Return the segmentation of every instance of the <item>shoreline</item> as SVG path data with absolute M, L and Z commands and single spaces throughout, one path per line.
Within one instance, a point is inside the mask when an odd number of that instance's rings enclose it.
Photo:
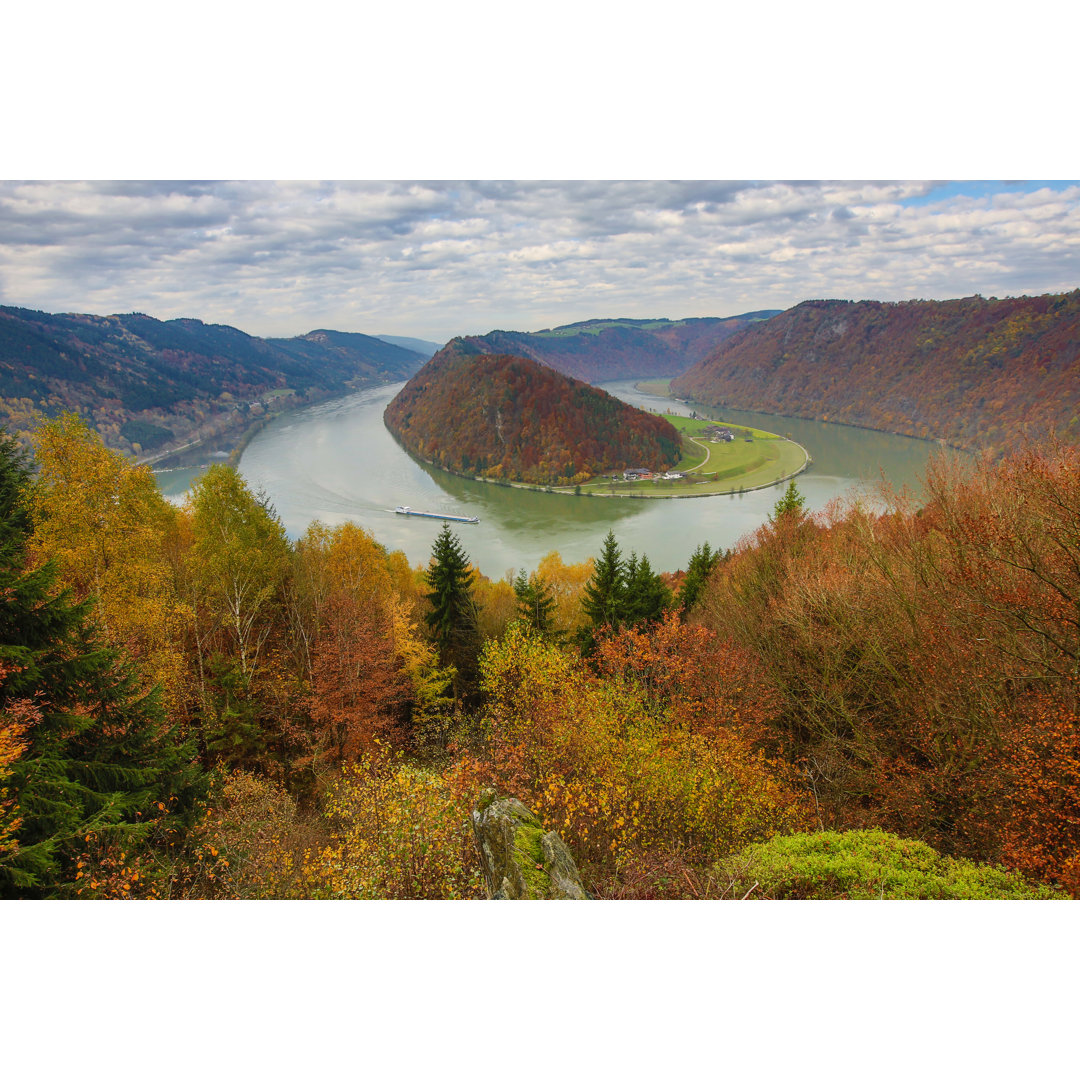
M 979 451 L 949 441 L 943 437 L 931 436 L 923 436 L 862 424 L 813 416 L 766 412 L 759 409 L 743 408 L 737 406 L 719 406 L 679 397 L 667 392 L 642 388 L 649 384 L 660 385 L 665 379 L 635 381 L 634 388 L 640 392 L 666 398 L 681 404 L 718 411 L 728 407 L 737 412 L 753 413 L 757 415 L 835 425 L 839 427 L 847 427 L 861 431 L 868 431 L 905 438 L 918 442 L 935 444 L 941 448 L 955 450 L 974 455 Z
M 151 455 L 135 461 L 135 465 L 148 465 L 153 472 L 166 473 L 188 468 L 208 468 L 212 465 L 224 463 L 237 468 L 241 456 L 254 437 L 273 421 L 312 406 L 346 398 L 355 394 L 389 385 L 402 380 L 385 380 L 365 386 L 352 388 L 346 392 L 303 401 L 275 411 L 268 411 L 237 430 L 235 437 L 229 437 L 227 433 L 211 434 L 160 454 Z M 171 458 L 194 450 L 208 443 L 212 448 L 205 453 L 194 455 L 199 459 L 178 464 L 170 463 Z M 157 467 L 158 462 L 165 463 L 161 468 Z

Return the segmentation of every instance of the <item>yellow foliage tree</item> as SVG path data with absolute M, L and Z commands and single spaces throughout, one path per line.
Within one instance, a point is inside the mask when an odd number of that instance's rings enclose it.
M 558 551 L 552 551 L 541 560 L 535 573 L 547 586 L 555 601 L 553 616 L 553 629 L 570 638 L 587 624 L 588 619 L 582 608 L 581 601 L 585 586 L 593 575 L 594 561 L 591 557 L 578 564 L 565 564 Z
M 306 872 L 311 880 L 323 884 L 325 897 L 352 899 L 462 899 L 483 897 L 480 868 L 469 819 L 470 804 L 443 775 L 407 764 L 399 756 L 371 757 L 348 769 L 324 798 L 325 810 L 333 832 L 333 842 L 321 852 L 312 854 Z
M 482 639 L 501 638 L 504 634 L 508 625 L 517 614 L 517 601 L 511 582 L 505 579 L 492 581 L 473 569 L 473 589 L 478 609 L 478 627 Z
M 161 682 L 170 708 L 186 701 L 188 679 L 181 640 L 191 613 L 179 598 L 167 551 L 177 514 L 160 493 L 149 467 L 136 467 L 108 448 L 78 415 L 66 414 L 41 426 L 33 438 L 38 471 L 31 494 L 34 530 L 30 545 L 31 557 L 42 562 L 53 559 L 59 567 L 59 585 L 69 587 L 79 599 L 97 596 L 95 615 L 108 641 L 138 660 L 147 687 Z

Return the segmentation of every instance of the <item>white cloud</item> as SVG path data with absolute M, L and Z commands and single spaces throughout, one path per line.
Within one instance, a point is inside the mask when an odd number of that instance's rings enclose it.
M 321 327 L 436 338 L 500 328 L 533 329 L 593 316 L 726 315 L 760 307 L 785 307 L 811 297 L 896 299 L 1066 290 L 1080 286 L 1080 189 L 999 192 L 977 198 L 961 194 L 924 205 L 902 202 L 933 193 L 933 182 L 363 182 L 345 183 L 0 182 L 0 296 L 6 304 L 101 313 L 142 310 L 159 317 L 196 316 L 262 334 L 294 334 Z

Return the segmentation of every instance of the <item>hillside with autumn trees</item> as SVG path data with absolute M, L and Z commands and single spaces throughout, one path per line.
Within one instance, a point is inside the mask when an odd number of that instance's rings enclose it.
M 481 898 L 487 895 L 469 815 L 491 792 L 519 799 L 567 843 L 589 896 L 605 898 L 1044 898 L 1080 896 L 1080 450 L 1055 444 L 1000 459 L 933 463 L 919 504 L 887 490 L 812 515 L 792 482 L 761 527 L 728 552 L 701 543 L 683 572 L 661 575 L 610 532 L 587 562 L 567 566 L 556 553 L 499 581 L 478 573 L 460 539 L 444 526 L 425 566 L 413 566 L 356 524 L 314 524 L 290 540 L 271 504 L 225 464 L 209 468 L 180 507 L 163 500 L 150 472 L 109 449 L 79 418 L 67 414 L 38 428 L 30 461 L 11 437 L 0 438 L 0 898 Z
M 83 416 L 111 448 L 138 455 L 163 451 L 198 440 L 216 439 L 230 446 L 251 423 L 280 403 L 300 404 L 407 377 L 422 365 L 423 356 L 369 335 L 320 330 L 291 339 L 259 339 L 229 326 L 206 324 L 194 318 L 161 321 L 139 313 L 122 315 L 54 314 L 13 307 L 0 307 L 0 422 L 26 438 L 42 420 L 68 410 Z
M 456 339 L 478 352 L 527 357 L 584 381 L 594 383 L 627 378 L 668 376 L 683 372 L 703 358 L 722 341 L 746 327 L 779 314 L 774 310 L 762 310 L 724 318 L 653 319 L 592 319 L 533 332 L 495 330 L 489 333 Z
M 637 467 L 662 470 L 680 460 L 681 436 L 667 420 L 628 406 L 605 392 L 534 361 L 516 356 L 493 355 L 476 351 L 471 344 L 456 338 L 417 373 L 388 405 L 384 415 L 386 425 L 407 450 L 422 459 L 452 471 L 496 479 L 542 484 L 578 484 L 602 472 Z
M 1052 432 L 1071 441 L 1077 437 L 1080 408 L 1080 292 L 1002 299 L 971 297 L 957 300 L 900 302 L 817 300 L 805 302 L 722 343 L 697 365 L 671 382 L 672 393 L 701 403 L 852 424 L 917 437 L 939 439 L 961 448 L 1006 451 L 1028 437 L 1041 438 Z

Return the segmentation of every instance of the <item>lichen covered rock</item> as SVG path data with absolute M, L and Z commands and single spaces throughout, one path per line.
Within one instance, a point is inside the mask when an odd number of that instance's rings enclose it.
M 587 899 L 575 862 L 567 846 L 555 832 L 545 832 L 539 818 L 516 799 L 500 799 L 491 794 L 472 813 L 473 826 L 480 854 L 487 892 L 490 899 Z

